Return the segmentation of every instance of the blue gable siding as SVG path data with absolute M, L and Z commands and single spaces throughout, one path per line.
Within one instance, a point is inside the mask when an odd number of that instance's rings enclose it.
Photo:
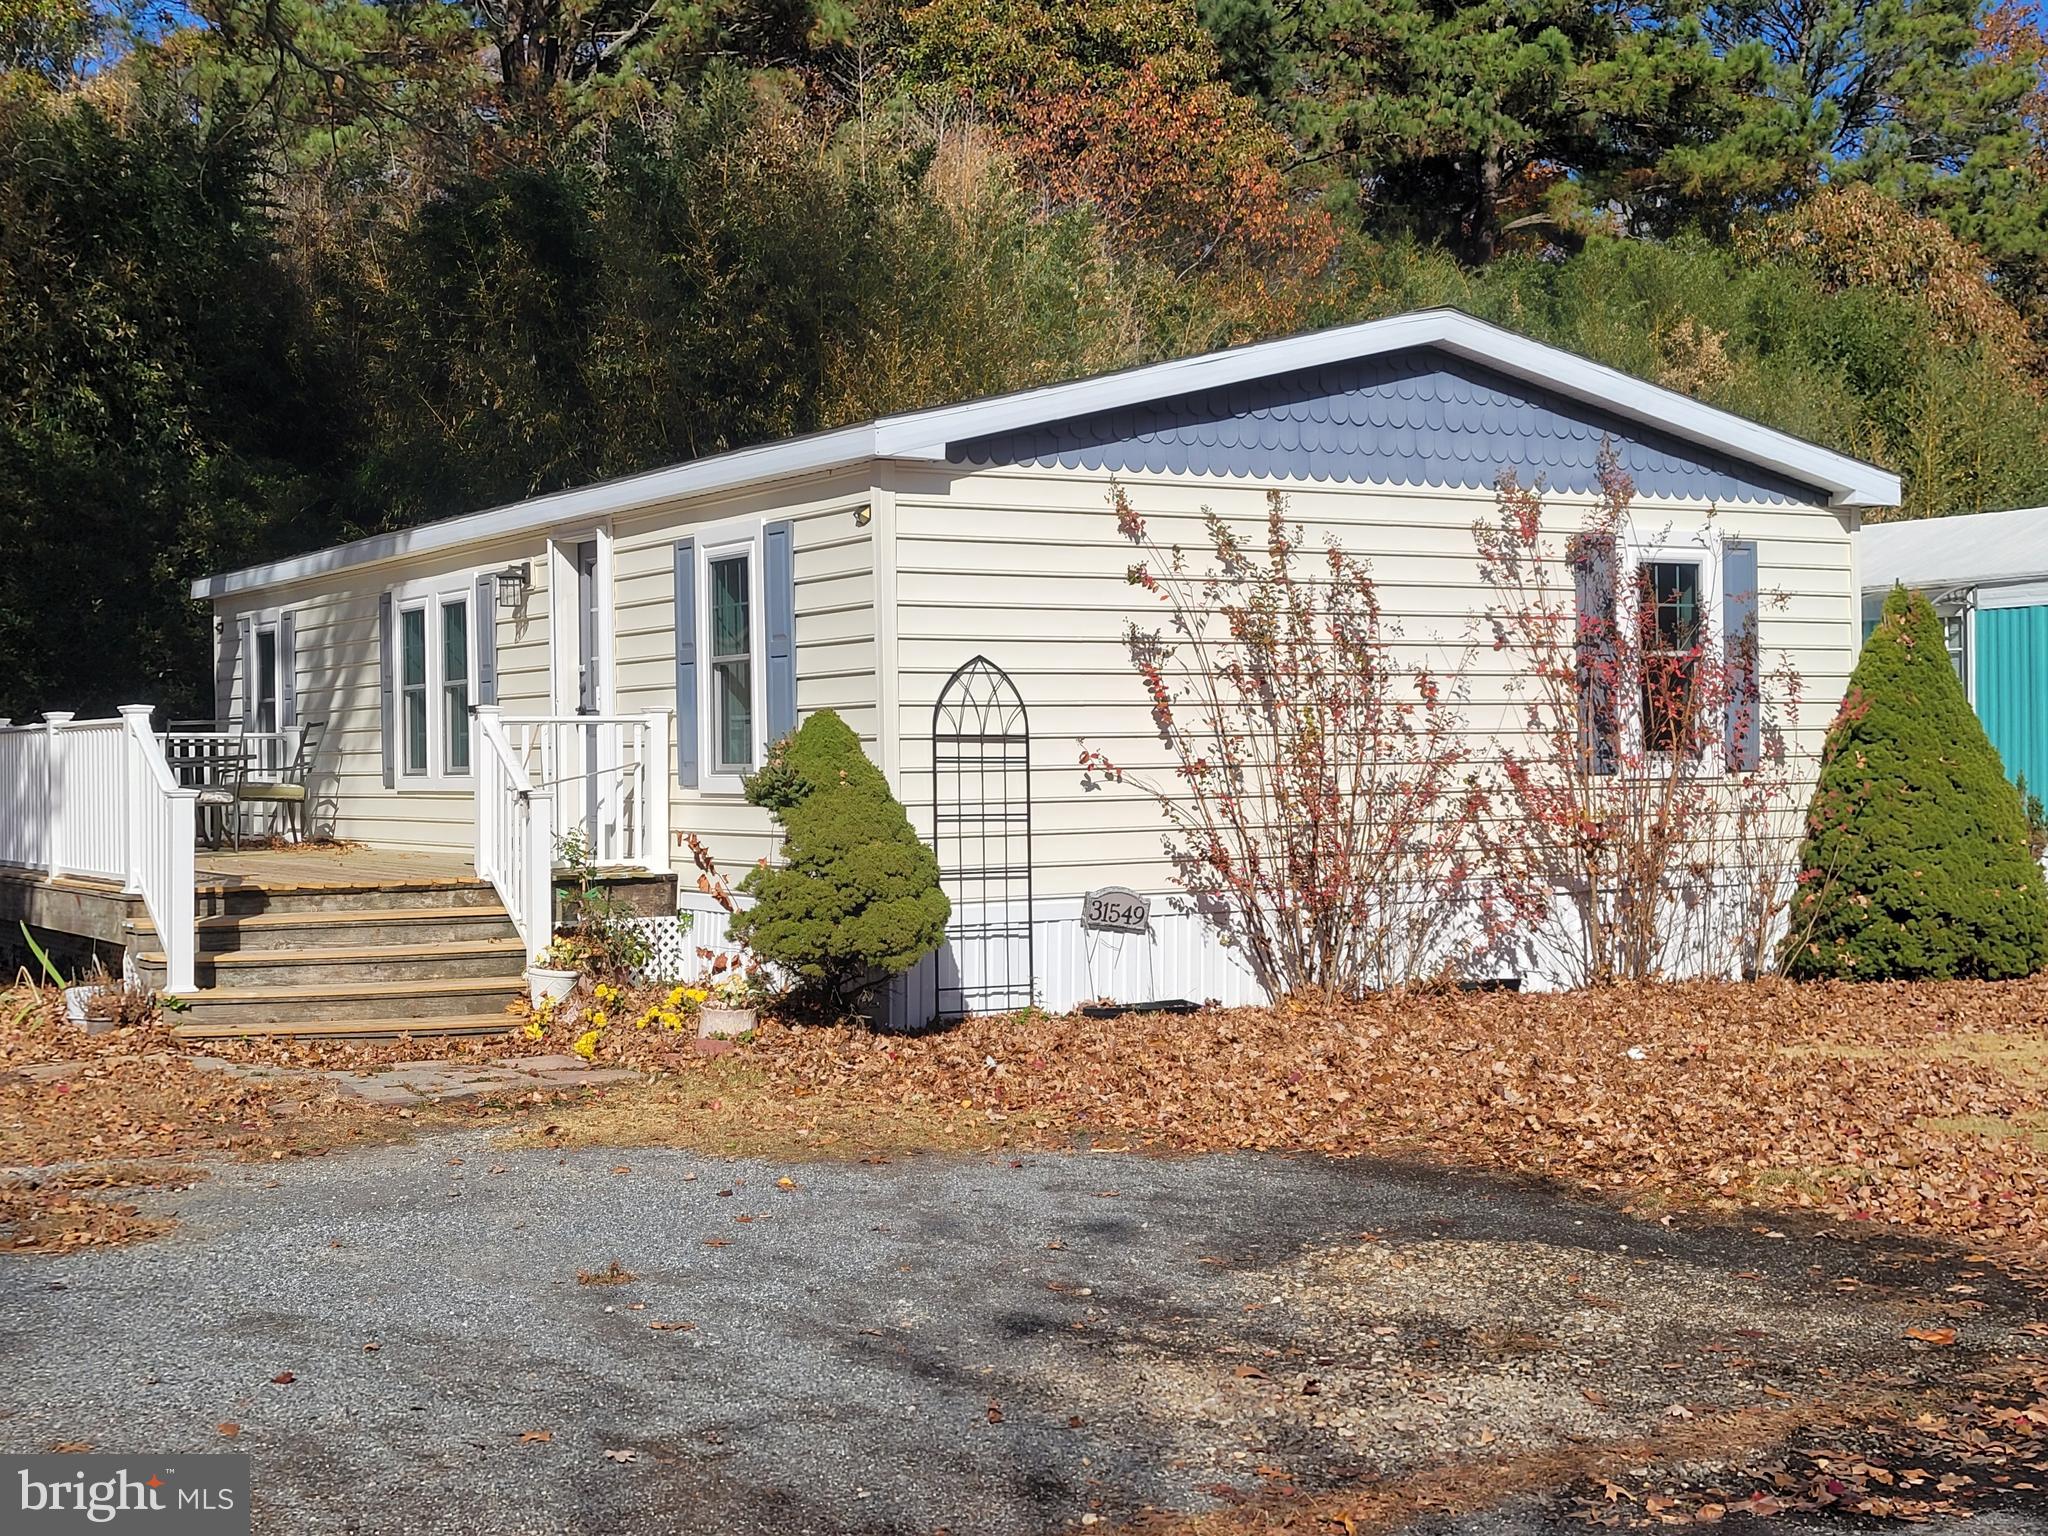
M 1556 491 L 1593 491 L 1601 442 L 1611 440 L 1642 495 L 1697 498 L 1717 503 L 1828 503 L 1826 494 L 1440 352 L 1421 349 L 1313 369 L 947 446 L 949 461 L 971 465 L 1030 464 L 1092 470 L 1170 472 L 1490 489 L 1505 469 Z

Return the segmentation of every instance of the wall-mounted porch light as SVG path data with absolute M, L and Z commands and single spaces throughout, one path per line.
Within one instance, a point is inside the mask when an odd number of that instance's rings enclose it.
M 532 587 L 531 562 L 517 562 L 496 573 L 497 595 L 498 606 L 507 610 L 516 610 L 522 606 Z

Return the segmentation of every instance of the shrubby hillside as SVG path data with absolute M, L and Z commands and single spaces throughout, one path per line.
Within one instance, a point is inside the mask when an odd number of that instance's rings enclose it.
M 2048 501 L 2048 181 L 2041 22 L 2015 0 L 1817 0 L 1811 5 L 1460 5 L 1447 0 L 933 0 L 906 6 L 821 0 L 539 0 L 517 8 L 452 0 L 211 0 L 171 13 L 65 0 L 19 0 L 0 10 L 0 536 L 0 714 L 155 698 L 184 714 L 205 694 L 205 620 L 181 592 L 202 571 L 847 420 L 1424 304 L 1450 303 L 1902 471 L 1910 517 Z

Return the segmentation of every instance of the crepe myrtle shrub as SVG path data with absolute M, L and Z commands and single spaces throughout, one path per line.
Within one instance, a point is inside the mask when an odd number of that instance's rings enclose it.
M 1829 730 L 1807 824 L 1784 964 L 1793 977 L 1882 979 L 2015 978 L 2032 974 L 2048 959 L 2048 889 L 2032 852 L 2023 802 L 1976 717 L 1948 655 L 1941 620 L 1925 596 L 1894 588 L 1851 676 L 1843 704 Z
M 1368 566 L 1331 539 L 1310 543 L 1279 492 L 1270 493 L 1262 525 L 1249 538 L 1212 509 L 1202 512 L 1202 560 L 1160 544 L 1120 484 L 1108 498 L 1120 533 L 1140 554 L 1127 579 L 1161 606 L 1164 626 L 1129 623 L 1124 640 L 1169 766 L 1144 773 L 1093 748 L 1080 753 L 1086 788 L 1125 785 L 1149 797 L 1165 821 L 1165 850 L 1192 905 L 1245 960 L 1267 994 L 1352 997 L 1438 975 L 1460 959 L 1476 810 L 1458 705 L 1463 683 L 1403 659 Z
M 1486 778 L 1486 812 L 1476 823 L 1488 902 L 1523 964 L 1556 967 L 1573 986 L 1643 981 L 1724 968 L 1752 976 L 1769 966 L 1791 897 L 1806 766 L 1792 750 L 1786 727 L 1797 718 L 1801 684 L 1789 661 L 1765 669 L 1755 614 L 1783 599 L 1710 590 L 1712 526 L 1682 538 L 1667 528 L 1645 539 L 1633 525 L 1634 486 L 1608 445 L 1598 459 L 1598 496 L 1569 534 L 1553 529 L 1542 492 L 1505 473 L 1496 486 L 1494 515 L 1472 530 L 1485 600 L 1475 641 L 1497 655 L 1507 702 Z M 1658 588 L 1658 560 L 1629 561 L 1646 543 L 1657 546 L 1665 572 L 1693 563 L 1698 579 L 1689 599 L 1681 582 Z
M 916 836 L 903 809 L 851 730 L 835 712 L 816 711 L 794 732 L 771 748 L 766 763 L 744 784 L 749 801 L 769 810 L 785 833 L 780 862 L 759 864 L 740 884 L 755 903 L 732 919 L 730 933 L 756 955 L 791 976 L 800 1001 L 843 1011 L 880 977 L 903 972 L 942 945 L 950 912 L 933 851 Z

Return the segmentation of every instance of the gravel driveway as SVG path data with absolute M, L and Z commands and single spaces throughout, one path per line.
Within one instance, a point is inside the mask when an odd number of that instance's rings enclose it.
M 1995 1289 L 1957 1306 L 1941 1300 L 1954 1268 L 1876 1245 L 1747 1229 L 1677 1232 L 1511 1184 L 1357 1163 L 1237 1156 L 1176 1160 L 1100 1155 L 768 1165 L 664 1151 L 512 1151 L 473 1133 L 270 1167 L 228 1166 L 189 1190 L 144 1198 L 182 1221 L 163 1241 L 63 1258 L 0 1258 L 0 1448 L 26 1452 L 79 1441 L 107 1451 L 239 1449 L 253 1453 L 259 1530 L 283 1532 L 1039 1532 L 1226 1504 L 1257 1490 L 1341 1488 L 1363 1474 L 1624 1437 L 1870 1380 L 1906 1391 L 1957 1360 L 2010 1347 L 2024 1303 Z M 1935 1318 L 1958 1328 L 1957 1347 L 1932 1351 L 1903 1332 Z M 591 1285 L 614 1260 L 635 1279 Z

